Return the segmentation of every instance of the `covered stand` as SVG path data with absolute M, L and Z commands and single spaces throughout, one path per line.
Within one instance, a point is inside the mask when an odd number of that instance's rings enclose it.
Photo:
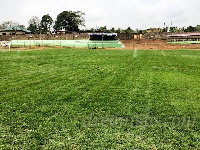
M 106 40 L 117 40 L 117 33 L 90 33 L 89 35 L 89 39 L 92 40 L 103 40 L 101 41 Z

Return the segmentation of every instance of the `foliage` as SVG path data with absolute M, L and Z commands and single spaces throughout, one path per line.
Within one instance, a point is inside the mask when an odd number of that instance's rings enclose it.
M 98 31 L 103 32 L 104 32 L 108 29 L 107 28 L 106 26 L 101 26 L 103 27 L 99 27 L 98 30 Z
M 170 27 L 169 32 L 177 32 L 177 27 Z
M 183 31 L 188 32 L 192 32 L 197 31 L 196 27 L 190 26 L 188 27 Z
M 62 31 L 60 30 L 67 32 L 79 31 L 80 30 L 79 28 L 80 26 L 84 26 L 85 22 L 85 20 L 83 16 L 85 15 L 83 12 L 79 11 L 63 11 L 58 15 L 55 21 L 55 25 L 53 27 L 55 31 Z M 29 23 L 28 29 L 32 31 L 33 34 L 44 33 L 50 32 L 50 30 L 54 21 L 53 20 L 49 14 L 43 16 L 40 23 L 40 19 L 36 16 L 34 16 L 29 20 L 28 25 Z M 152 28 L 148 29 L 148 31 L 161 33 L 166 32 L 200 32 L 200 25 L 195 26 L 181 27 L 176 27 L 172 26 L 172 21 L 171 23 L 171 27 L 168 27 L 165 22 L 163 28 Z M 91 28 L 90 32 L 105 32 L 109 33 L 113 32 L 120 33 L 130 33 L 143 34 L 147 32 L 147 30 L 142 30 L 136 29 L 134 30 L 129 27 L 125 29 L 120 28 L 116 29 L 113 27 L 109 29 L 105 26 L 103 26 L 96 29 L 95 28 Z M 19 25 L 19 23 L 9 20 L 11 21 L 5 21 L 0 24 L 0 29 L 7 28 L 7 27 Z
M 125 31 L 125 33 L 132 33 L 133 31 L 129 26 Z
M 197 25 L 196 28 L 197 31 L 200 31 L 200 25 Z
M 116 31 L 115 29 L 116 33 L 121 33 L 121 28 L 118 28 Z
M 50 29 L 53 23 L 53 18 L 52 20 L 51 15 L 50 17 L 48 13 L 47 15 L 45 15 L 43 16 L 41 21 L 40 24 L 42 31 L 42 32 L 46 34 L 48 32 L 50 32 Z
M 105 26 L 101 26 L 103 27 L 99 27 L 97 30 L 97 32 L 109 33 L 113 32 Z
M 115 31 L 116 31 L 114 27 L 113 27 L 109 30 L 113 33 L 115 33 Z
M 177 50 L 169 51 L 157 50 L 147 51 L 143 50 L 139 51 L 129 50 L 98 50 L 68 49 L 57 49 L 43 50 L 0 53 L 0 78 L 1 76 L 0 85 L 1 90 L 0 101 L 0 149 L 200 149 L 200 87 L 199 89 L 200 81 L 200 51 L 196 50 Z
M 13 27 L 12 30 L 13 30 L 12 34 L 16 35 L 17 29 Z
M 168 32 L 169 28 L 168 27 L 164 27 L 162 30 L 162 32 Z
M 113 27 L 109 29 L 105 26 L 101 26 L 103 27 L 100 27 L 97 29 L 92 28 L 90 29 L 94 32 L 98 32 L 113 33 L 135 33 L 135 31 L 131 29 L 131 27 L 126 28 L 128 29 L 122 29 L 120 28 L 116 29 Z M 138 33 L 142 32 L 142 29 L 140 32 L 138 29 Z
M 5 21 L 0 24 L 0 29 L 2 29 L 14 26 L 19 26 L 19 23 L 18 22 L 14 22 L 10 20 L 11 21 Z
M 36 16 L 34 16 L 29 20 L 28 24 L 29 24 L 28 28 L 33 34 L 40 33 L 41 29 L 40 22 L 39 18 Z
M 56 20 L 55 23 L 54 27 L 55 31 L 63 30 L 64 28 L 65 32 L 70 31 L 77 31 L 79 30 L 79 26 L 83 26 L 85 21 L 83 17 L 84 13 L 80 11 L 64 11 L 58 15 Z
M 93 28 L 92 28 L 89 30 L 93 33 L 95 33 L 96 30 Z
M 185 27 L 180 28 L 176 27 L 171 27 L 169 28 L 169 32 L 199 32 L 200 30 L 200 25 L 196 25 L 198 26 L 189 26 L 185 28 Z
M 166 26 L 163 28 L 151 28 L 147 30 L 151 30 L 150 31 L 155 33 L 155 32 L 159 33 L 168 32 L 199 32 L 200 30 L 200 25 L 198 25 L 194 27 L 192 26 L 186 27 L 188 28 L 182 27 L 183 28 L 173 27 L 174 26 L 170 27 Z M 108 32 L 124 33 L 129 33 L 144 34 L 148 31 L 146 30 L 142 30 L 136 29 L 135 31 L 129 27 L 126 29 L 122 29 L 120 28 L 116 29 L 113 27 L 109 29 L 105 26 L 103 26 L 97 29 L 94 29 L 91 31 L 96 32 L 106 32 L 110 33 Z

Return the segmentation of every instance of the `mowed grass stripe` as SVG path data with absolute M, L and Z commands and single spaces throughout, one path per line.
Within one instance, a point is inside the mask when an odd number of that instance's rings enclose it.
M 138 50 L 136 56 L 134 50 L 110 50 L 56 49 L 52 50 L 22 52 L 0 53 L 1 68 L 0 77 L 0 89 L 1 87 L 0 106 L 1 112 L 0 117 L 1 127 L 0 137 L 1 149 L 10 149 L 14 148 L 31 149 L 83 149 L 106 148 L 110 149 L 114 148 L 123 149 L 123 148 L 148 149 L 156 148 L 161 149 L 183 148 L 188 149 L 199 148 L 200 107 L 199 103 L 200 67 L 200 51 L 166 51 L 158 50 L 146 51 Z

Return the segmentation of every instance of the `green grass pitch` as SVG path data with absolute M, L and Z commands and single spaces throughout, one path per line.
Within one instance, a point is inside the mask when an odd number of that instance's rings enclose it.
M 0 149 L 200 149 L 200 142 L 200 51 L 196 50 L 153 50 L 149 51 L 141 50 L 136 51 L 132 50 L 104 50 L 72 49 L 54 48 L 54 49 L 38 51 L 2 52 L 0 54 Z

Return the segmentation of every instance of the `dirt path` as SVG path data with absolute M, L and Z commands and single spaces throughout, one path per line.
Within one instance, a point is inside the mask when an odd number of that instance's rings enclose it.
M 125 49 L 141 49 L 145 50 L 156 49 L 160 50 L 159 49 L 174 50 L 172 49 L 200 49 L 200 44 L 167 44 L 166 41 L 158 40 L 121 40 L 121 42 L 125 45 Z

